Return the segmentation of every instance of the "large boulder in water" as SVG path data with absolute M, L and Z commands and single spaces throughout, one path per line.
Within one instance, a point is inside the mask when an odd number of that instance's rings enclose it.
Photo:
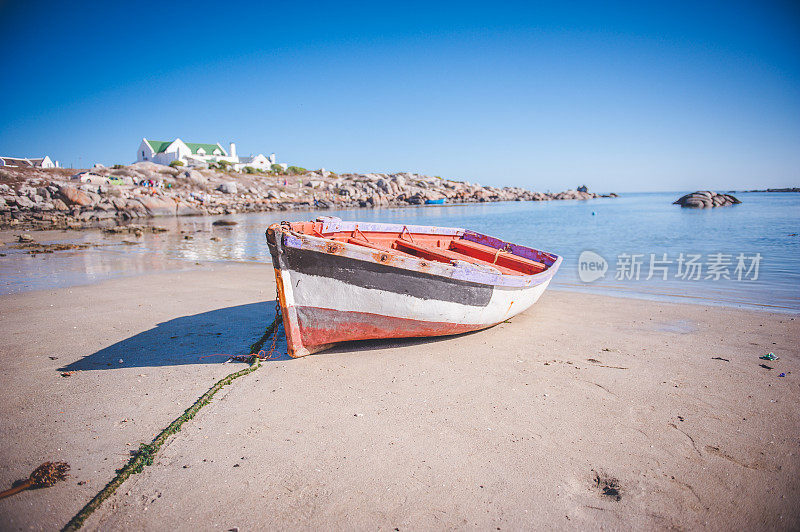
M 721 194 L 709 191 L 697 191 L 683 196 L 672 203 L 687 208 L 709 208 L 732 205 L 742 203 L 738 199 L 731 195 L 727 194 Z

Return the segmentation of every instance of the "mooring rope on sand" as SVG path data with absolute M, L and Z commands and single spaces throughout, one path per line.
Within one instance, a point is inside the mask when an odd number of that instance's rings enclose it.
M 275 318 L 260 339 L 250 346 L 250 355 L 243 357 L 231 357 L 240 360 L 246 359 L 250 366 L 246 368 L 230 374 L 217 382 L 177 418 L 173 421 L 148 444 L 140 444 L 139 450 L 131 458 L 126 465 L 119 469 L 115 477 L 65 525 L 62 531 L 73 531 L 78 530 L 92 513 L 99 508 L 102 503 L 113 494 L 122 483 L 130 476 L 141 472 L 143 468 L 152 464 L 157 453 L 169 437 L 179 431 L 184 423 L 192 419 L 202 407 L 209 403 L 215 394 L 221 389 L 236 379 L 259 369 L 261 360 L 270 359 L 276 349 L 278 332 L 281 317 L 280 313 L 276 312 Z M 269 337 L 273 336 L 272 345 L 269 351 L 265 353 L 261 350 Z

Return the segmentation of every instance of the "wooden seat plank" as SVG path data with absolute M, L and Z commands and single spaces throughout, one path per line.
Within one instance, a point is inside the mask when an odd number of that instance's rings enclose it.
M 493 264 L 484 260 L 448 249 L 441 248 L 437 248 L 409 242 L 405 240 L 395 240 L 395 246 L 400 247 L 415 251 L 424 255 L 428 259 L 450 264 L 454 260 L 458 260 L 479 265 L 491 266 L 495 268 L 502 274 L 521 275 L 519 271 L 501 265 Z
M 459 240 L 453 240 L 450 245 L 451 249 L 458 250 L 469 254 L 474 257 L 480 258 L 496 265 L 500 265 L 516 271 L 528 274 L 535 274 L 546 270 L 546 266 L 539 262 L 515 255 L 509 252 L 500 251 L 498 255 L 498 249 L 481 244 L 461 239 Z

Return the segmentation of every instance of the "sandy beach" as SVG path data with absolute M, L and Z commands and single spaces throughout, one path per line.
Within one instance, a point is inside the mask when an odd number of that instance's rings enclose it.
M 800 447 L 799 329 L 796 315 L 645 301 L 549 290 L 530 311 L 491 329 L 459 337 L 350 344 L 302 359 L 270 361 L 226 387 L 159 452 L 153 465 L 131 478 L 86 522 L 87 529 L 312 529 L 531 528 L 797 528 L 800 524 Z M 65 525 L 114 475 L 140 443 L 147 443 L 221 377 L 245 366 L 215 354 L 244 354 L 273 319 L 274 283 L 271 267 L 257 264 L 203 264 L 192 270 L 113 279 L 99 284 L 0 296 L 0 385 L 4 394 L 0 407 L 0 486 L 6 488 L 46 460 L 64 460 L 72 466 L 70 479 L 51 488 L 27 491 L 0 502 L 3 529 L 56 529 Z M 757 358 L 770 351 L 781 357 L 772 363 Z

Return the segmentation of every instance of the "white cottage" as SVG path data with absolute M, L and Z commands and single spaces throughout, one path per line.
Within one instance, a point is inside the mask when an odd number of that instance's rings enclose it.
M 218 143 L 214 144 L 198 143 L 187 143 L 178 138 L 173 141 L 159 141 L 143 138 L 137 152 L 137 162 L 147 161 L 168 166 L 173 161 L 179 160 L 186 164 L 206 164 L 223 160 L 233 163 L 235 156 L 230 158 L 223 147 Z
M 59 167 L 58 161 L 54 162 L 47 156 L 39 158 L 26 158 L 4 157 L 0 157 L 0 166 L 30 168 L 54 168 Z
M 267 157 L 261 154 L 241 158 L 237 156 L 235 143 L 230 143 L 230 151 L 226 151 L 220 144 L 191 143 L 185 142 L 178 138 L 173 141 L 156 141 L 143 138 L 137 152 L 137 162 L 147 161 L 168 166 L 173 161 L 178 160 L 189 166 L 206 166 L 210 163 L 228 162 L 235 171 L 241 171 L 248 166 L 262 170 L 269 170 L 271 165 L 275 163 L 275 153 Z
M 238 163 L 233 166 L 236 171 L 241 171 L 248 166 L 259 170 L 270 170 L 271 166 L 275 164 L 276 158 L 275 154 L 271 154 L 268 158 L 262 154 L 259 154 L 254 156 L 238 157 Z

